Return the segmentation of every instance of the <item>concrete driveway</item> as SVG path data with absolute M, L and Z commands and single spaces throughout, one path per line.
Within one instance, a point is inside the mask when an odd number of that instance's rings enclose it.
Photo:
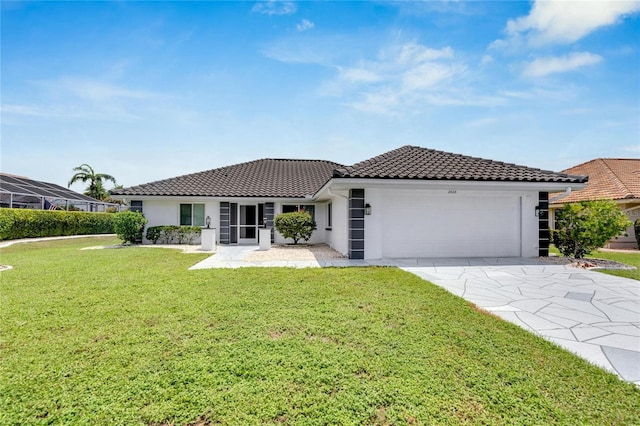
M 435 284 L 518 326 L 531 331 L 547 339 L 630 382 L 640 385 L 640 281 L 623 278 L 564 265 L 545 264 L 534 259 L 396 259 L 394 263 L 401 268 Z

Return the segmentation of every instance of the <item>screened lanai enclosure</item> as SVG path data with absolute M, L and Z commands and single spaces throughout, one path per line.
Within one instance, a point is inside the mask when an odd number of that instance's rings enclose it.
M 108 209 L 118 211 L 121 206 L 117 204 L 104 202 L 70 190 L 56 184 L 33 180 L 24 177 L 0 173 L 0 208 L 15 208 L 45 210 L 75 210 L 89 212 L 104 212 Z

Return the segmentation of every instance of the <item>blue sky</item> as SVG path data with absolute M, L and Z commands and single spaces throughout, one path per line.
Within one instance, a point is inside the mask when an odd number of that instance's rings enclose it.
M 640 1 L 577 2 L 563 1 L 325 2 L 268 1 L 264 2 L 2 2 L 1 101 L 1 171 L 66 185 L 74 167 L 87 162 L 98 172 L 110 173 L 127 186 L 261 158 L 294 158 L 327 159 L 348 165 L 408 144 L 558 171 L 597 157 L 640 157 Z

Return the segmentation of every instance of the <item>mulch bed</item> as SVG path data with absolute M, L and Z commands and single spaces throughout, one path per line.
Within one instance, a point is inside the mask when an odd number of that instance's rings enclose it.
M 638 268 L 626 264 L 610 260 L 604 259 L 589 258 L 587 259 L 577 259 L 566 257 L 554 256 L 550 256 L 546 258 L 540 258 L 552 263 L 561 264 L 568 264 L 573 267 L 585 269 L 595 269 L 628 270 L 635 270 Z

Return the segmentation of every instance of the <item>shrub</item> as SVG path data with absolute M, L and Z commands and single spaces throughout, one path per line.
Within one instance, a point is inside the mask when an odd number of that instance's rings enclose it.
M 77 235 L 102 234 L 114 233 L 114 215 L 106 213 L 94 213 L 54 210 L 56 211 L 41 210 L 1 208 L 0 213 L 0 240 Z
M 158 242 L 163 242 L 169 244 L 175 242 L 179 244 L 185 243 L 188 244 L 192 244 L 194 240 L 201 235 L 201 228 L 197 226 L 187 226 L 166 225 L 162 226 L 156 226 L 147 228 L 145 238 L 155 244 Z
M 637 244 L 637 246 L 640 250 L 640 218 L 639 218 L 635 220 L 634 225 L 634 231 Z
M 148 220 L 139 212 L 127 211 L 113 214 L 114 218 L 114 230 L 118 237 L 125 243 L 134 243 L 142 239 L 142 231 Z
M 168 225 L 164 226 L 161 226 L 161 239 L 162 239 L 164 243 L 169 244 L 174 243 L 172 242 L 177 241 L 177 237 L 179 226 L 175 225 Z
M 145 235 L 145 238 L 150 241 L 155 245 L 160 238 L 162 234 L 161 226 L 155 226 L 153 227 L 148 227 Z
M 301 239 L 307 241 L 310 239 L 313 232 L 316 228 L 316 224 L 311 215 L 305 212 L 299 211 L 300 212 L 283 213 L 276 216 L 274 220 L 274 224 L 277 231 L 284 237 L 293 239 L 295 245 Z
M 612 201 L 590 201 L 586 202 L 565 204 L 564 208 L 556 213 L 557 217 L 557 223 L 553 238 L 553 242 L 561 253 L 565 256 L 572 256 L 576 258 L 581 258 L 595 249 L 602 247 L 608 240 L 623 233 L 631 223 L 624 213 L 620 211 L 616 203 Z
M 184 239 L 187 245 L 188 244 L 192 244 L 194 240 L 198 238 L 201 234 L 201 228 L 197 226 L 186 226 L 182 227 L 184 234 Z

